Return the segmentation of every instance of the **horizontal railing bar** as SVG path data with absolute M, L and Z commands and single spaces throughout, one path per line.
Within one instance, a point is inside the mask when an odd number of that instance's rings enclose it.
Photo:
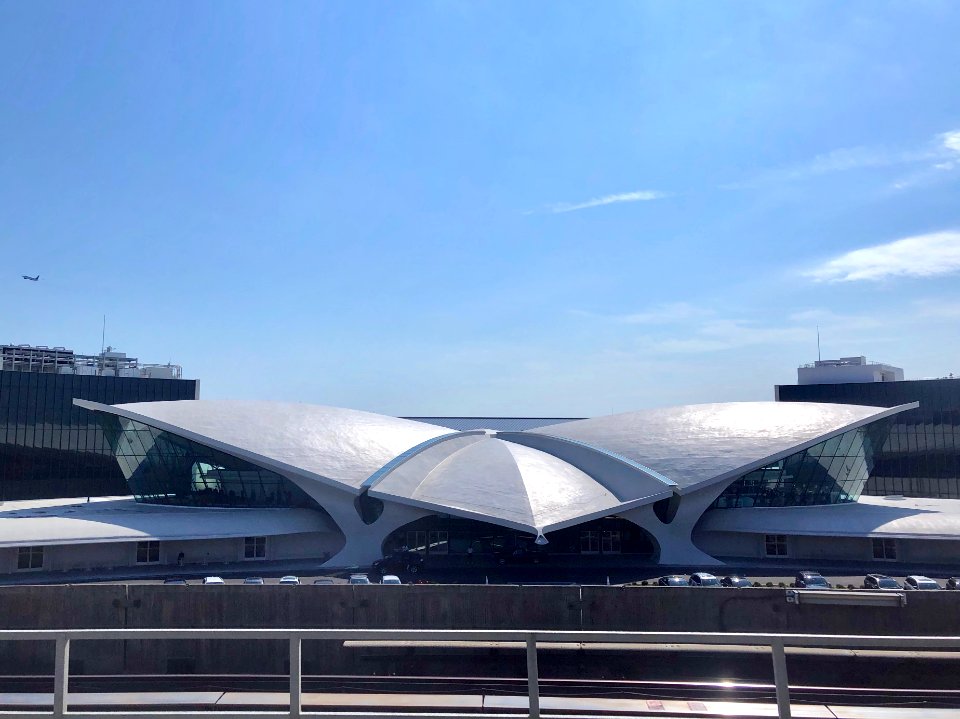
M 0 641 L 53 641 L 59 638 L 74 640 L 239 639 L 286 640 L 297 638 L 304 640 L 389 640 L 434 642 L 448 640 L 473 641 L 525 641 L 528 637 L 538 642 L 599 643 L 625 644 L 632 643 L 689 644 L 740 646 L 769 646 L 772 642 L 797 647 L 847 647 L 907 649 L 914 648 L 960 648 L 960 636 L 901 636 L 694 632 L 636 632 L 535 630 L 334 629 L 159 629 L 76 629 L 0 630 Z
M 118 719 L 129 717 L 140 719 L 248 719 L 278 717 L 290 717 L 290 712 L 273 710 L 223 711 L 212 709 L 197 711 L 126 711 L 121 709 L 112 711 L 70 711 L 65 715 L 71 718 L 76 717 L 84 719 Z M 500 713 L 480 712 L 450 712 L 446 713 L 426 712 L 398 712 L 393 710 L 374 712 L 330 712 L 322 711 L 303 711 L 302 716 L 331 717 L 341 717 L 345 719 L 429 719 L 433 718 L 468 719 L 474 718 L 491 719 L 515 719 L 525 716 L 525 712 Z M 22 711 L 0 711 L 0 717 L 10 716 L 19 719 L 49 719 L 53 716 L 51 712 Z M 581 715 L 574 715 L 550 712 L 551 719 L 560 719 L 565 716 L 576 717 L 583 719 Z M 604 716 L 613 716 L 605 711 Z

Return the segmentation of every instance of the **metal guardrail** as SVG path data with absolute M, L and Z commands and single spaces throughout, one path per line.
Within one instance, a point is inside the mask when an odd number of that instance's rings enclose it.
M 306 640 L 405 641 L 409 642 L 468 641 L 524 641 L 526 648 L 529 718 L 540 719 L 540 704 L 537 643 L 676 644 L 693 644 L 723 646 L 766 646 L 771 650 L 778 715 L 782 719 L 790 719 L 790 699 L 784 647 L 856 648 L 897 651 L 910 650 L 960 649 L 960 637 L 828 635 L 753 633 L 563 631 L 541 630 L 421 630 L 399 629 L 74 629 L 70 630 L 0 630 L 0 641 L 53 641 L 55 645 L 55 664 L 53 712 L 17 712 L 18 717 L 42 718 L 81 717 L 92 719 L 116 719 L 116 712 L 68 712 L 69 658 L 71 643 L 76 641 L 194 639 L 257 640 L 287 640 L 289 647 L 289 712 L 124 712 L 124 716 L 160 719 L 198 717 L 222 719 L 285 716 L 297 718 L 304 716 L 302 697 L 302 642 Z M 417 714 L 422 718 L 437 715 Z M 310 711 L 310 716 L 324 716 Z
M 907 593 L 903 591 L 862 591 L 846 592 L 829 590 L 789 589 L 785 591 L 786 603 L 795 604 L 814 604 L 827 605 L 904 607 L 907 603 Z

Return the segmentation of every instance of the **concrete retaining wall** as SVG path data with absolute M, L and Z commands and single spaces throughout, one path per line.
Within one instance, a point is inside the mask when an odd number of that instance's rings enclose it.
M 575 630 L 754 631 L 843 634 L 960 635 L 960 592 L 909 593 L 906 607 L 870 607 L 787 604 L 784 589 L 725 589 L 610 587 L 540 587 L 431 585 L 413 586 L 217 586 L 81 585 L 0 587 L 0 628 L 151 628 L 162 627 L 439 628 L 517 628 Z M 228 672 L 270 674 L 286 672 L 286 647 L 282 642 L 213 640 L 143 641 L 80 642 L 71 649 L 73 669 L 78 674 L 109 673 L 208 673 Z M 343 647 L 341 642 L 307 642 L 303 648 L 306 673 L 362 673 L 379 671 L 371 652 Z M 52 644 L 0 642 L 0 674 L 46 673 L 52 671 Z M 522 673 L 522 657 L 518 655 L 504 664 L 505 671 L 517 663 Z

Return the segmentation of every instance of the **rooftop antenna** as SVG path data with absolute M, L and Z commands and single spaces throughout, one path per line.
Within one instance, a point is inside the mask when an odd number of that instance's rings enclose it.
M 816 326 L 817 339 L 818 357 L 818 361 L 822 360 L 821 359 L 820 338 L 819 328 L 819 325 Z
M 102 332 L 101 345 L 99 374 L 102 375 L 103 373 L 104 356 L 105 336 L 105 324 L 106 320 L 105 315 L 103 315 Z

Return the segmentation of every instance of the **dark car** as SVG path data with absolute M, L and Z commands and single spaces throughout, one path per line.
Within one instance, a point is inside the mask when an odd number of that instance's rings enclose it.
M 172 577 L 174 578 L 170 578 L 164 579 L 163 584 L 168 585 L 188 585 L 187 581 L 183 578 Z
M 960 577 L 952 577 L 946 580 L 945 589 L 950 590 L 960 590 Z
M 417 574 L 423 569 L 424 563 L 424 557 L 415 551 L 402 551 L 393 553 L 375 561 L 372 565 L 373 571 L 381 575 L 390 574 L 399 574 L 405 572 L 412 574 Z
M 833 587 L 820 573 L 812 571 L 801 571 L 796 574 L 794 584 L 796 588 L 825 589 L 829 589 Z
M 658 586 L 689 586 L 689 583 L 686 577 L 679 575 L 671 575 L 658 578 Z
M 704 572 L 697 572 L 689 576 L 689 586 L 708 587 L 720 587 L 720 580 L 714 575 Z
M 739 575 L 729 575 L 723 577 L 720 581 L 721 586 L 728 587 L 743 588 L 752 586 L 752 582 L 746 577 Z
M 863 584 L 864 589 L 880 590 L 885 591 L 900 590 L 904 588 L 895 580 L 889 576 L 878 574 L 870 574 L 865 577 Z

